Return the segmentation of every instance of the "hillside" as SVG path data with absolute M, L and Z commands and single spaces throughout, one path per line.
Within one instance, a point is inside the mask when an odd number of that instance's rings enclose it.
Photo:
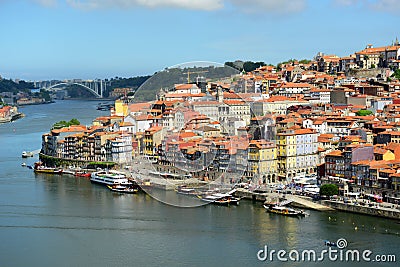
M 135 102 L 148 101 L 155 100 L 157 95 L 162 87 L 165 92 L 173 89 L 174 84 L 184 83 L 188 83 L 188 77 L 190 83 L 195 82 L 199 78 L 204 80 L 209 81 L 217 80 L 223 78 L 230 77 L 238 72 L 237 70 L 227 66 L 221 67 L 210 66 L 204 67 L 198 67 L 194 67 L 186 68 L 167 68 L 162 71 L 156 73 L 141 86 L 135 95 Z
M 11 80 L 5 79 L 1 79 L 0 82 L 0 93 L 4 92 L 8 92 L 17 93 L 20 91 L 27 92 L 34 88 L 34 87 L 33 83 L 30 82 L 20 81 L 17 83 Z

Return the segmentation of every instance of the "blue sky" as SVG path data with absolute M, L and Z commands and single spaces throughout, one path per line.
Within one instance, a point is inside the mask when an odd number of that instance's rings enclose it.
M 400 35 L 397 29 L 400 21 L 400 1 L 394 0 L 132 0 L 0 0 L 0 76 L 7 78 L 18 78 L 28 80 L 80 78 L 87 79 L 119 77 L 128 77 L 151 74 L 166 67 L 189 61 L 207 61 L 218 62 L 233 61 L 237 59 L 259 61 L 275 64 L 291 58 L 304 59 L 311 59 L 320 51 L 325 53 L 346 56 L 364 48 L 369 43 L 378 46 L 388 45 Z

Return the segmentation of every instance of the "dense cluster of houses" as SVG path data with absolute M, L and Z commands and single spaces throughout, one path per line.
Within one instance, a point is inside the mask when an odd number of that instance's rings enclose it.
M 344 190 L 382 195 L 388 201 L 400 201 L 400 82 L 394 79 L 388 79 L 400 58 L 400 46 L 397 41 L 394 45 L 378 48 L 368 47 L 352 56 L 343 58 L 319 54 L 314 61 L 302 64 L 295 61 L 281 65 L 279 69 L 273 66 L 263 66 L 250 73 L 243 73 L 228 82 L 208 82 L 204 88 L 195 84 L 176 84 L 173 91 L 160 93 L 154 101 L 142 103 L 128 103 L 123 100 L 117 100 L 110 116 L 96 118 L 90 127 L 80 125 L 53 130 L 42 136 L 42 153 L 59 158 L 90 161 L 113 161 L 120 164 L 128 164 L 138 156 L 145 157 L 159 165 L 173 166 L 194 173 L 201 171 L 239 174 L 242 179 L 258 184 L 293 181 L 296 176 L 314 176 L 324 183 L 337 183 Z M 379 75 L 371 77 L 351 77 L 345 73 L 351 68 L 365 70 L 379 67 Z

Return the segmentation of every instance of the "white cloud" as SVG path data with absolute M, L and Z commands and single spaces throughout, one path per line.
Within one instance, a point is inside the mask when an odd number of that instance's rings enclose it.
M 123 8 L 121 9 L 142 7 L 147 8 L 172 8 L 193 10 L 210 11 L 220 10 L 227 6 L 231 6 L 240 12 L 251 13 L 288 13 L 299 12 L 305 9 L 307 0 L 20 0 L 33 2 L 45 7 L 52 7 L 63 2 L 73 8 L 86 10 L 114 8 Z M 332 1 L 349 2 L 354 2 L 359 0 L 334 0 Z M 3 2 L 10 2 L 16 0 L 0 0 L 0 4 Z
M 125 8 L 142 6 L 143 7 L 153 8 L 164 7 L 178 8 L 209 11 L 220 9 L 223 7 L 223 0 L 67 0 L 66 2 L 72 7 L 76 8 L 85 9 L 93 9 L 115 7 Z
M 393 13 L 398 13 L 400 10 L 400 1 L 398 0 L 333 0 L 336 4 L 344 6 L 359 6 L 370 9 L 375 11 L 379 11 Z
M 379 0 L 375 1 L 372 1 L 369 5 L 370 8 L 375 10 L 393 13 L 398 13 L 400 10 L 400 1 L 396 0 Z
M 57 4 L 57 0 L 34 0 L 34 2 L 36 2 L 43 6 L 47 7 L 51 7 L 56 5 Z
M 275 12 L 278 13 L 291 13 L 303 11 L 306 5 L 306 0 L 229 0 L 233 5 L 242 10 L 248 13 L 253 13 L 266 12 L 271 13 Z
M 348 6 L 357 4 L 361 2 L 360 0 L 334 0 L 335 3 L 339 5 Z

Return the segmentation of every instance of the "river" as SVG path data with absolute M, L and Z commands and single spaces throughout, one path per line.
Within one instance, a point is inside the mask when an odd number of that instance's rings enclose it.
M 321 266 L 365 266 L 365 261 L 357 262 L 324 258 L 323 262 L 293 261 L 283 262 L 276 257 L 272 260 L 259 261 L 257 252 L 262 259 L 264 248 L 287 251 L 286 259 L 290 250 L 314 250 L 318 252 L 325 249 L 324 240 L 337 241 L 340 237 L 347 240 L 347 249 L 363 251 L 370 250 L 376 255 L 396 255 L 399 262 L 400 225 L 397 221 L 339 212 L 319 212 L 309 211 L 310 216 L 299 219 L 266 213 L 260 203 L 241 201 L 240 206 L 224 207 L 209 205 L 193 208 L 178 208 L 161 203 L 146 194 L 126 195 L 115 194 L 101 186 L 91 184 L 87 178 L 77 178 L 66 175 L 61 176 L 40 174 L 34 174 L 32 170 L 21 166 L 22 161 L 31 166 L 38 158 L 21 159 L 22 150 L 33 151 L 41 147 L 41 135 L 48 131 L 54 122 L 76 118 L 83 124 L 90 124 L 95 117 L 107 115 L 107 112 L 96 110 L 97 101 L 65 100 L 46 105 L 28 106 L 19 109 L 27 116 L 12 123 L 0 125 L 0 266 Z M 395 266 L 394 263 L 374 263 L 369 266 Z

